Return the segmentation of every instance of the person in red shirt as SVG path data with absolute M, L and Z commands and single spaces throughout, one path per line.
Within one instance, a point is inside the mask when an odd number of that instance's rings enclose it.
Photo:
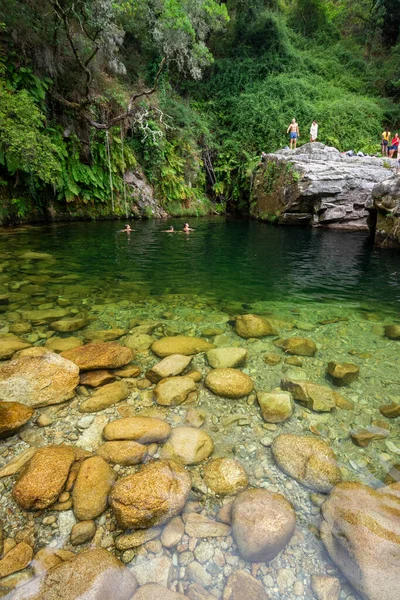
M 398 133 L 395 133 L 395 137 L 393 139 L 392 137 L 391 145 L 388 149 L 389 153 L 389 158 L 392 158 L 394 153 L 398 151 L 399 144 L 400 140 Z

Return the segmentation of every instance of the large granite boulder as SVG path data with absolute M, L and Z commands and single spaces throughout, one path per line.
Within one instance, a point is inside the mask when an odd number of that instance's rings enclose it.
M 130 349 L 115 342 L 101 342 L 88 344 L 63 352 L 62 356 L 76 364 L 83 371 L 99 369 L 115 369 L 123 366 L 129 363 L 133 357 L 133 353 Z
M 346 482 L 336 486 L 322 506 L 321 538 L 332 559 L 363 598 L 367 600 L 397 600 L 399 596 L 400 582 L 400 482 L 376 490 L 357 482 Z
M 372 190 L 373 208 L 371 209 L 372 217 L 371 222 L 375 229 L 375 244 L 384 247 L 400 247 L 400 176 L 397 174 L 377 184 Z
M 274 220 L 281 224 L 300 224 L 343 229 L 367 229 L 368 208 L 371 202 L 371 193 L 375 185 L 387 179 L 390 171 L 387 167 L 393 168 L 397 165 L 395 160 L 371 157 L 346 156 L 336 149 L 317 142 L 310 144 L 306 144 L 294 150 L 281 150 L 267 156 L 266 162 L 260 165 L 255 175 L 250 205 L 252 216 L 266 220 Z

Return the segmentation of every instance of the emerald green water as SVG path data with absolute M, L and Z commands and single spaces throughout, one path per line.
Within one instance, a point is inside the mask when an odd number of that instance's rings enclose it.
M 252 570 L 271 600 L 312 599 L 311 575 L 317 573 L 340 578 L 342 600 L 360 598 L 331 560 L 318 536 L 321 498 L 279 469 L 272 458 L 270 444 L 281 432 L 306 435 L 325 440 L 334 451 L 344 480 L 357 481 L 379 489 L 392 467 L 400 462 L 400 434 L 397 419 L 385 419 L 379 410 L 382 405 L 400 401 L 400 342 L 384 337 L 384 325 L 400 323 L 400 255 L 395 251 L 374 249 L 367 234 L 275 227 L 256 222 L 221 218 L 191 219 L 192 233 L 162 233 L 171 223 L 179 230 L 184 220 L 137 222 L 131 235 L 119 232 L 123 224 L 114 222 L 59 224 L 2 229 L 0 237 L 0 348 L 20 326 L 25 328 L 19 339 L 36 347 L 49 346 L 72 336 L 86 344 L 96 330 L 122 329 L 116 342 L 134 349 L 133 363 L 141 368 L 142 375 L 126 380 L 130 390 L 127 400 L 86 416 L 78 408 L 93 391 L 82 385 L 73 401 L 36 409 L 31 421 L 15 434 L 0 441 L 0 513 L 4 518 L 5 538 L 28 540 L 35 550 L 57 547 L 78 553 L 91 547 L 102 547 L 117 555 L 135 574 L 146 573 L 159 558 L 171 563 L 170 588 L 185 593 L 194 582 L 186 565 L 200 561 L 205 572 L 203 584 L 212 597 L 222 599 L 227 578 L 238 569 Z M 242 370 L 252 378 L 256 392 L 268 392 L 280 386 L 282 379 L 306 380 L 338 391 L 354 408 L 315 413 L 296 402 L 294 416 L 280 424 L 264 423 L 255 394 L 236 400 L 216 396 L 203 384 L 210 367 L 203 353 L 194 357 L 190 367 L 201 372 L 202 380 L 198 383 L 196 408 L 206 419 L 202 428 L 214 441 L 213 457 L 235 457 L 247 471 L 250 486 L 284 494 L 296 510 L 296 532 L 289 545 L 269 562 L 255 567 L 241 559 L 231 535 L 203 540 L 185 535 L 177 547 L 165 548 L 158 538 L 135 548 L 120 552 L 114 542 L 120 533 L 110 508 L 96 520 L 96 537 L 90 542 L 72 547 L 69 534 L 76 521 L 71 507 L 32 512 L 20 509 L 11 494 L 17 475 L 1 477 L 1 469 L 25 450 L 55 444 L 70 444 L 94 453 L 104 441 L 101 432 L 109 421 L 131 415 L 154 416 L 167 420 L 173 427 L 187 425 L 188 405 L 158 406 L 144 373 L 159 361 L 150 346 L 156 339 L 181 334 L 201 337 L 219 347 L 245 347 L 248 355 Z M 215 521 L 224 499 L 209 493 L 203 479 L 204 462 L 187 467 L 193 483 L 189 509 Z M 241 339 L 233 328 L 235 315 L 249 313 L 267 316 L 278 332 L 277 336 L 254 339 Z M 298 357 L 297 365 L 274 344 L 275 338 L 304 337 L 316 342 L 318 350 L 314 357 Z M 359 379 L 344 388 L 335 388 L 325 372 L 329 361 L 356 363 L 360 370 Z M 68 318 L 84 319 L 86 325 L 65 334 L 53 329 L 51 318 L 31 318 L 28 311 L 63 309 Z M 349 434 L 353 429 L 370 427 L 378 422 L 386 427 L 387 435 L 363 448 L 355 446 Z M 35 565 L 0 580 L 0 597 L 12 598 L 7 592 L 36 576 Z M 135 472 L 138 467 L 114 465 L 118 478 Z M 49 424 L 41 426 L 37 419 L 43 415 Z M 27 252 L 46 253 L 38 257 Z

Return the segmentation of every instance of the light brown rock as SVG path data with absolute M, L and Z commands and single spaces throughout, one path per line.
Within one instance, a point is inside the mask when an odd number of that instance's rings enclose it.
M 65 309 L 61 308 L 55 308 L 51 309 L 39 309 L 27 311 L 24 311 L 21 313 L 23 320 L 27 321 L 38 322 L 48 322 L 63 318 L 69 316 L 69 311 Z
M 170 377 L 174 377 L 181 374 L 190 364 L 192 357 L 180 354 L 173 354 L 168 356 L 154 366 L 146 372 L 146 378 L 152 382 L 157 383 L 163 379 Z
M 236 317 L 235 328 L 238 335 L 246 339 L 251 338 L 259 338 L 272 335 L 277 335 L 277 331 L 268 320 L 253 314 L 248 314 L 246 315 L 240 315 Z
M 21 570 L 27 567 L 33 558 L 33 551 L 31 546 L 24 542 L 21 542 L 9 551 L 0 561 L 0 578 L 5 577 Z
M 138 547 L 160 536 L 161 532 L 161 527 L 154 527 L 144 530 L 138 530 L 131 533 L 126 533 L 118 536 L 115 541 L 115 545 L 118 550 L 123 551 L 129 549 Z
M 123 366 L 129 363 L 133 357 L 133 353 L 130 349 L 115 342 L 104 342 L 102 343 L 94 343 L 85 345 L 62 353 L 62 356 L 73 362 L 83 371 L 99 369 L 115 369 Z
M 397 600 L 400 587 L 400 571 L 398 567 L 400 563 L 400 483 L 395 483 L 377 490 L 356 482 L 345 482 L 335 487 L 328 498 L 322 506 L 321 538 L 331 558 L 362 597 L 369 600 Z
M 235 500 L 232 507 L 232 532 L 242 558 L 252 562 L 267 562 L 275 557 L 288 543 L 294 532 L 296 519 L 295 512 L 292 506 L 284 496 L 262 489 L 251 489 L 240 493 Z
M 98 548 L 77 554 L 74 558 L 52 567 L 40 578 L 35 579 L 20 588 L 14 593 L 13 600 L 123 600 L 131 600 L 132 596 L 138 587 L 136 578 L 115 556 L 103 549 Z
M 133 365 L 128 365 L 120 369 L 118 369 L 113 372 L 115 376 L 122 377 L 135 378 L 139 376 L 141 374 L 141 370 L 140 367 Z
M 234 459 L 223 457 L 210 461 L 204 468 L 204 479 L 207 487 L 217 494 L 222 495 L 236 494 L 235 493 L 242 490 L 248 486 L 248 477 L 246 472 L 240 463 Z
M 114 374 L 107 370 L 95 370 L 81 373 L 80 378 L 80 384 L 95 388 L 106 384 L 114 382 L 116 378 Z
M 88 325 L 89 321 L 83 318 L 78 318 L 68 317 L 70 318 L 65 318 L 61 320 L 55 321 L 51 323 L 51 329 L 60 332 L 73 332 L 82 329 Z
M 109 462 L 126 466 L 138 464 L 142 462 L 147 453 L 147 447 L 135 441 L 127 440 L 119 440 L 117 441 L 110 441 L 103 444 L 97 449 L 97 454 Z
M 328 412 L 332 410 L 336 407 L 336 403 L 339 396 L 336 392 L 325 386 L 318 385 L 307 381 L 285 379 L 281 379 L 281 388 L 293 394 L 294 399 L 304 405 L 308 408 L 317 412 Z
M 195 513 L 188 513 L 185 518 L 185 533 L 191 537 L 198 538 L 223 537 L 230 535 L 232 529 L 227 525 L 210 519 L 203 515 Z
M 149 463 L 136 473 L 120 479 L 115 485 L 110 496 L 110 503 L 119 524 L 123 529 L 128 528 L 143 529 L 164 523 L 172 517 L 177 515 L 183 508 L 191 488 L 191 481 L 190 476 L 180 464 L 169 460 L 157 460 Z
M 152 351 L 158 356 L 162 358 L 174 354 L 179 354 L 188 356 L 197 354 L 201 352 L 205 352 L 214 347 L 214 345 L 201 338 L 180 335 L 178 336 L 164 337 L 154 342 L 151 347 Z
M 279 347 L 287 353 L 290 354 L 300 356 L 306 356 L 310 357 L 314 356 L 317 351 L 317 347 L 315 343 L 311 340 L 307 338 L 295 337 L 276 341 L 275 345 Z
M 12 357 L 16 352 L 26 348 L 30 347 L 30 344 L 20 339 L 16 336 L 12 334 L 0 334 L 0 360 L 8 359 Z
M 125 329 L 116 328 L 115 329 L 103 330 L 94 330 L 86 331 L 84 335 L 86 340 L 92 342 L 104 342 L 113 341 L 121 337 L 127 333 Z
M 0 471 L 0 478 L 1 478 L 13 475 L 19 472 L 26 463 L 30 461 L 33 456 L 36 452 L 37 448 L 31 447 L 16 456 L 7 463 Z
M 253 577 L 246 571 L 242 570 L 237 570 L 229 577 L 223 592 L 222 600 L 269 600 L 262 584 Z
M 207 361 L 212 368 L 233 368 L 241 366 L 245 363 L 247 356 L 247 349 L 236 347 L 221 347 L 219 348 L 211 349 L 206 353 Z
M 192 378 L 184 376 L 172 377 L 160 381 L 154 389 L 154 395 L 157 403 L 163 406 L 176 406 L 188 401 L 192 401 L 196 399 L 196 384 Z
M 61 403 L 73 397 L 79 381 L 79 370 L 75 364 L 54 353 L 45 351 L 44 354 L 25 356 L 20 356 L 1 366 L 0 371 L 0 400 L 20 402 L 28 406 L 38 407 Z
M 205 422 L 206 417 L 206 413 L 205 412 L 192 407 L 188 409 L 188 410 L 185 417 L 185 421 L 188 425 L 193 427 L 200 428 Z
M 357 380 L 359 376 L 359 367 L 351 363 L 339 363 L 332 361 L 328 363 L 326 373 L 331 377 L 334 384 L 338 386 L 345 386 L 350 384 Z
M 21 427 L 29 421 L 34 411 L 32 408 L 18 402 L 0 402 L 0 439 L 11 435 L 17 431 Z
M 335 577 L 328 576 L 324 575 L 311 575 L 311 587 L 317 598 L 317 600 L 339 600 L 340 594 L 340 581 Z
M 71 532 L 70 540 L 72 546 L 76 546 L 87 542 L 93 539 L 96 532 L 96 526 L 94 520 L 89 520 L 85 521 L 81 521 L 73 525 Z
M 385 429 L 378 427 L 372 427 L 367 428 L 357 428 L 351 431 L 350 434 L 352 440 L 355 445 L 363 448 L 368 446 L 372 441 L 380 440 L 389 437 L 390 433 Z
M 400 403 L 391 402 L 390 404 L 380 406 L 379 411 L 380 409 L 381 414 L 387 418 L 396 418 L 400 416 Z
M 336 461 L 336 457 L 333 451 L 325 441 L 314 437 L 289 434 L 281 434 L 274 439 L 271 449 L 274 460 L 283 471 L 306 487 L 318 492 L 327 493 L 337 484 L 342 480 L 342 475 Z
M 169 548 L 173 548 L 179 544 L 183 536 L 185 531 L 185 527 L 182 519 L 180 516 L 176 516 L 169 521 L 165 526 L 162 532 L 161 537 L 161 541 L 164 547 Z
M 181 426 L 173 429 L 169 438 L 161 449 L 160 456 L 165 459 L 171 459 L 185 465 L 191 465 L 198 464 L 207 458 L 212 454 L 214 447 L 213 440 L 205 431 L 190 427 Z
M 197 383 L 199 383 L 202 379 L 202 374 L 200 371 L 196 370 L 191 370 L 186 373 L 186 376 L 191 378 Z
M 10 333 L 13 333 L 18 335 L 23 334 L 30 333 L 32 330 L 32 326 L 30 323 L 26 323 L 22 321 L 21 322 L 17 322 L 10 325 L 9 330 Z
M 141 444 L 158 443 L 163 442 L 169 437 L 171 430 L 170 425 L 165 421 L 161 419 L 153 417 L 137 416 L 132 417 L 127 417 L 113 421 L 107 424 L 103 431 L 103 437 L 107 440 L 134 440 Z
M 70 336 L 72 337 L 63 338 L 54 336 L 46 341 L 45 346 L 49 350 L 57 353 L 61 353 L 65 351 L 71 350 L 78 347 L 83 345 L 82 340 L 76 337 Z
M 252 379 L 240 370 L 230 368 L 224 369 L 213 369 L 206 375 L 205 384 L 212 392 L 219 396 L 235 399 L 247 396 L 253 389 L 254 385 Z
M 83 521 L 94 519 L 101 515 L 107 507 L 108 495 L 115 480 L 115 472 L 101 456 L 95 456 L 87 459 L 82 462 L 73 490 L 73 508 L 76 518 Z
M 138 591 L 133 596 L 132 600 L 184 600 L 188 597 L 181 594 L 170 590 L 156 583 L 149 583 L 140 587 Z
M 384 335 L 388 338 L 392 340 L 400 340 L 400 325 L 393 324 L 391 325 L 385 326 L 384 331 Z
M 269 423 L 280 423 L 285 421 L 293 415 L 294 409 L 294 402 L 292 394 L 290 392 L 280 391 L 275 391 L 271 392 L 257 392 L 257 399 L 260 406 L 262 415 L 264 420 Z
M 105 385 L 96 390 L 92 396 L 86 400 L 83 401 L 79 407 L 79 411 L 85 413 L 97 412 L 98 411 L 103 410 L 125 399 L 129 394 L 129 389 L 126 383 L 122 381 L 116 381 L 116 382 Z
M 38 449 L 33 456 L 15 484 L 12 493 L 14 499 L 19 506 L 27 510 L 32 509 L 36 510 L 46 508 L 55 502 L 64 488 L 71 466 L 75 459 L 75 452 L 73 448 L 69 446 L 59 445 L 61 446 L 49 446 Z

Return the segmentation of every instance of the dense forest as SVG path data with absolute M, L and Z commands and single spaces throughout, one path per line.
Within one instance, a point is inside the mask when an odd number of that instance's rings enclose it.
M 103 216 L 136 214 L 127 172 L 134 172 L 149 182 L 161 207 L 172 215 L 222 213 L 227 209 L 246 212 L 251 175 L 262 151 L 272 151 L 287 144 L 286 128 L 293 116 L 298 120 L 304 144 L 311 121 L 316 118 L 320 125 L 319 141 L 343 149 L 379 153 L 381 127 L 400 128 L 400 0 L 169 0 L 2 0 L 0 15 L 0 220 L 22 220 L 51 211 L 54 215 L 67 209 L 71 215 Z M 151 216 L 151 209 L 142 208 L 141 216 Z

